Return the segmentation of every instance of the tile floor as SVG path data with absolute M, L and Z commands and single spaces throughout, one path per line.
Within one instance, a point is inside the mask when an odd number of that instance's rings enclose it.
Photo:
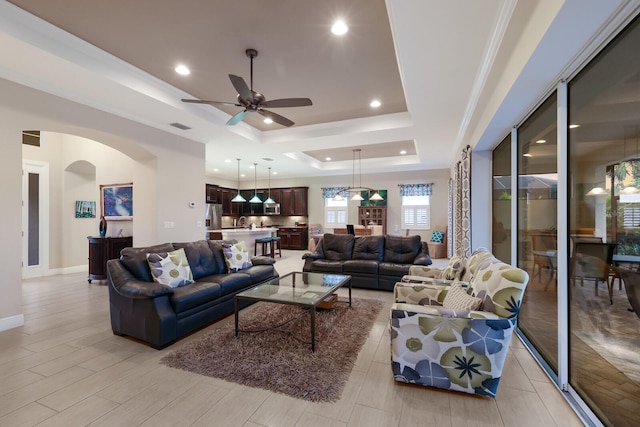
M 361 352 L 340 400 L 334 403 L 317 404 L 169 368 L 159 363 L 160 357 L 180 345 L 234 319 L 228 317 L 182 340 L 165 350 L 157 351 L 130 339 L 114 336 L 110 330 L 107 288 L 99 280 L 88 285 L 85 274 L 70 274 L 23 281 L 24 326 L 0 333 L 0 426 L 246 426 L 368 426 L 572 426 L 583 425 L 518 339 L 513 339 L 497 398 L 493 399 L 395 383 L 391 376 L 389 359 L 388 310 L 383 310 Z M 280 274 L 302 269 L 301 251 L 285 251 L 275 264 Z M 381 299 L 390 307 L 392 296 L 390 292 L 354 290 L 354 297 Z

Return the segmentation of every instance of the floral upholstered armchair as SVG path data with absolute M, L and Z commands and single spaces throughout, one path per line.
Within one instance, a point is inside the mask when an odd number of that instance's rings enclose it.
M 394 292 L 395 302 L 392 307 L 390 323 L 392 368 L 395 381 L 411 383 L 495 397 L 510 342 L 525 289 L 529 279 L 527 272 L 502 262 L 485 252 L 474 267 L 475 271 L 469 282 L 454 281 L 450 284 L 400 282 L 396 284 Z

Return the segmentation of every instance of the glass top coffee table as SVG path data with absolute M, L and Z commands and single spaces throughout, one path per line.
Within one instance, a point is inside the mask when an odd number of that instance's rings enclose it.
M 348 284 L 349 290 L 349 307 L 352 303 L 351 290 L 351 276 L 345 275 L 304 272 L 293 272 L 268 281 L 246 290 L 235 295 L 234 300 L 235 324 L 235 334 L 237 338 L 239 331 L 239 318 L 238 301 L 242 299 L 247 300 L 271 302 L 306 307 L 310 313 L 311 341 L 312 351 L 315 351 L 315 321 L 316 307 L 341 287 Z

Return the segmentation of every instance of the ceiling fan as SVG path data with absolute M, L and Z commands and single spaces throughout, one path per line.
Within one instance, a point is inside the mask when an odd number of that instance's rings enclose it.
M 217 105 L 231 105 L 239 107 L 244 107 L 244 110 L 234 115 L 227 121 L 226 125 L 235 125 L 243 120 L 249 112 L 256 112 L 266 118 L 270 119 L 274 122 L 287 127 L 294 125 L 294 122 L 287 118 L 272 112 L 264 109 L 263 107 L 272 108 L 295 107 L 308 106 L 312 105 L 312 101 L 308 98 L 285 98 L 268 101 L 261 93 L 253 90 L 253 60 L 258 54 L 257 50 L 248 48 L 245 52 L 250 59 L 251 63 L 251 87 L 247 86 L 246 82 L 242 77 L 230 74 L 229 77 L 233 86 L 238 93 L 237 98 L 237 102 L 226 102 L 191 99 L 182 99 L 183 102 Z

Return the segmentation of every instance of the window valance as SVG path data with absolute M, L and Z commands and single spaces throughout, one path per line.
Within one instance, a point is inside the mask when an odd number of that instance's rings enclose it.
M 432 194 L 432 187 L 433 183 L 429 183 L 427 184 L 412 184 L 398 185 L 400 192 L 400 196 L 427 196 Z
M 344 192 L 346 189 L 345 187 L 322 187 L 321 189 L 322 191 L 322 195 L 324 199 L 330 198 L 334 198 L 337 194 Z

